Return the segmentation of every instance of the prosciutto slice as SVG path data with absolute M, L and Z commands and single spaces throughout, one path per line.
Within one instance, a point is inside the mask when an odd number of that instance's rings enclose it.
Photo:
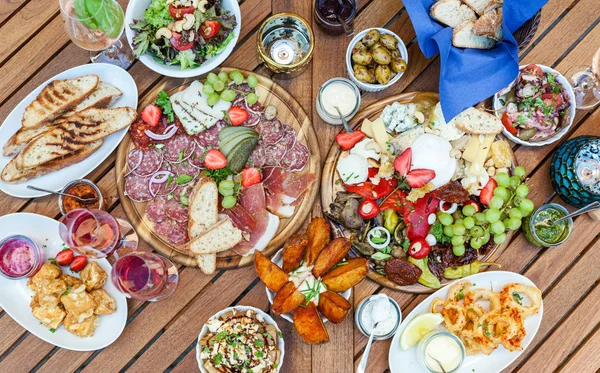
M 266 200 L 265 191 L 263 183 L 257 183 L 243 190 L 240 197 L 240 204 L 247 210 L 251 213 L 257 212 L 266 209 Z
M 296 173 L 288 172 L 280 167 L 268 167 L 263 169 L 263 182 L 266 192 L 267 209 L 274 214 L 280 217 L 290 217 L 293 215 L 295 208 L 299 199 L 316 179 L 312 173 Z

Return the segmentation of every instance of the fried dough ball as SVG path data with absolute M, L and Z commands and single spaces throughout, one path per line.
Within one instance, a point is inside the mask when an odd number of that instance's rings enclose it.
M 80 276 L 84 283 L 88 292 L 92 290 L 102 288 L 106 282 L 108 276 L 104 270 L 95 262 L 89 262 L 83 270 L 81 271 Z
M 92 297 L 85 291 L 85 287 L 83 285 L 78 288 L 74 289 L 61 297 L 61 300 L 67 312 L 81 322 L 87 318 L 93 315 L 96 307 L 96 303 Z
M 97 305 L 94 311 L 94 314 L 99 315 L 105 315 L 114 313 L 116 310 L 116 303 L 114 299 L 109 296 L 107 292 L 103 289 L 97 289 L 90 292 L 90 296 L 93 298 Z
M 97 316 L 93 315 L 81 321 L 80 322 L 77 318 L 70 314 L 68 314 L 64 321 L 64 325 L 66 330 L 71 333 L 77 336 L 82 337 L 87 337 L 92 336 L 99 321 Z

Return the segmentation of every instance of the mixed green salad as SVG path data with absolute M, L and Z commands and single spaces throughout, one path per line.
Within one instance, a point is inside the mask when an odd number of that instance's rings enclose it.
M 179 64 L 181 69 L 194 68 L 198 67 L 208 59 L 223 52 L 227 46 L 235 36 L 233 31 L 237 24 L 236 17 L 227 10 L 223 9 L 219 0 L 152 0 L 148 8 L 143 12 L 143 19 L 134 21 L 130 26 L 137 33 L 133 40 L 134 47 L 133 52 L 138 57 L 148 52 L 152 54 L 157 62 L 169 65 Z

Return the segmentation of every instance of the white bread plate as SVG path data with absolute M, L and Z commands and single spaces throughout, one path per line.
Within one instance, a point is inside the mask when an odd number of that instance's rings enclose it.
M 388 34 L 394 36 L 398 41 L 398 46 L 402 59 L 408 64 L 408 52 L 405 44 L 400 37 L 391 31 L 383 28 L 369 28 L 358 33 L 352 40 L 348 46 L 346 53 L 346 61 L 347 73 L 352 81 L 363 91 L 372 92 L 378 92 L 384 90 L 399 81 L 404 73 L 397 73 L 386 85 L 378 84 L 374 84 L 362 82 L 355 78 L 352 65 L 352 50 L 355 44 L 359 42 L 369 31 L 374 29 L 380 32 L 380 34 Z
M 267 313 L 257 308 L 249 306 L 243 306 L 239 306 L 229 307 L 222 310 L 213 315 L 208 319 L 218 318 L 223 314 L 233 310 L 245 312 L 251 310 L 257 314 L 262 316 L 267 324 L 273 325 L 276 329 L 278 333 L 278 337 L 277 346 L 280 352 L 280 358 L 275 373 L 279 372 L 284 361 L 285 347 L 284 339 L 281 331 L 274 319 Z M 200 332 L 196 345 L 196 357 L 201 373 L 209 373 L 204 366 L 204 360 L 200 357 L 201 351 L 199 342 L 209 331 L 208 327 L 205 322 Z
M 512 141 L 520 145 L 537 147 L 547 145 L 556 142 L 568 132 L 574 120 L 576 112 L 576 101 L 574 92 L 572 87 L 568 80 L 559 72 L 547 66 L 539 64 L 534 64 L 539 67 L 540 67 L 543 72 L 549 72 L 557 75 L 556 80 L 564 87 L 570 98 L 571 106 L 570 104 L 569 111 L 570 121 L 568 125 L 561 127 L 559 131 L 549 138 L 538 141 L 525 141 L 520 139 L 505 129 L 503 129 L 503 134 Z M 500 97 L 510 89 L 514 87 L 516 80 L 510 85 L 494 95 L 493 102 L 493 107 L 497 116 L 501 118 L 504 111 L 501 110 L 503 106 L 500 101 Z M 528 65 L 522 65 L 518 68 L 521 70 L 523 69 Z
M 21 120 L 26 107 L 34 100 L 44 87 L 54 80 L 73 78 L 89 74 L 95 74 L 99 76 L 100 80 L 117 87 L 123 94 L 111 107 L 127 107 L 137 108 L 138 100 L 138 93 L 136 83 L 128 72 L 117 66 L 101 63 L 94 63 L 76 67 L 63 72 L 45 81 L 22 100 L 11 112 L 0 127 L 0 148 L 2 148 L 11 137 L 21 126 Z M 62 190 L 65 184 L 75 179 L 82 179 L 91 172 L 106 159 L 119 144 L 127 132 L 127 127 L 105 138 L 102 146 L 83 161 L 65 168 L 34 179 L 27 182 L 15 184 L 5 182 L 0 179 L 0 191 L 15 197 L 24 198 L 45 197 L 48 193 L 27 189 L 27 185 L 30 184 L 57 191 Z M 0 156 L 0 171 L 4 168 L 13 157 Z
M 271 259 L 271 261 L 276 264 L 281 268 L 283 267 L 283 259 L 282 255 L 283 253 L 283 249 L 280 249 Z M 273 305 L 273 300 L 276 294 L 276 293 L 272 291 L 265 286 L 266 293 L 270 304 Z M 293 318 L 292 313 L 289 313 L 280 315 L 282 318 L 292 323 L 293 323 Z M 342 293 L 338 293 L 347 300 L 349 300 L 352 290 L 351 288 Z M 320 314 L 321 320 L 322 318 L 323 323 L 327 323 L 328 319 L 324 316 Z
M 237 0 L 220 0 L 223 8 L 231 12 L 236 18 L 237 24 L 234 30 L 234 36 L 223 52 L 209 59 L 196 68 L 181 69 L 179 64 L 173 65 L 168 65 L 157 62 L 151 53 L 147 52 L 138 59 L 145 65 L 145 66 L 158 73 L 165 76 L 177 78 L 182 78 L 195 77 L 207 73 L 221 65 L 232 52 L 236 44 L 240 34 L 241 28 L 241 12 Z M 143 13 L 149 6 L 152 0 L 131 0 L 127 7 L 125 17 L 125 32 L 129 45 L 133 50 L 133 39 L 137 33 L 128 26 L 135 20 L 139 20 L 143 19 Z

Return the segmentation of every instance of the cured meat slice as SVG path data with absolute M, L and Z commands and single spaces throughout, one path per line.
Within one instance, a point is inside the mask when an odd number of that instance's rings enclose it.
M 163 157 L 161 152 L 157 150 L 152 148 L 146 150 L 136 149 L 131 150 L 128 155 L 127 160 L 128 167 L 133 170 L 132 173 L 139 176 L 145 177 L 153 174 L 159 170 L 163 161 Z M 136 169 L 135 167 L 141 155 L 142 158 L 141 161 Z
M 172 162 L 181 162 L 186 160 L 193 154 L 194 150 L 195 143 L 189 136 L 185 134 L 176 135 L 171 138 L 164 143 L 164 147 L 163 151 L 164 157 L 167 161 Z
M 311 184 L 315 182 L 316 178 L 312 173 L 306 173 L 286 172 L 282 167 L 268 167 L 263 169 L 263 183 L 266 190 L 266 195 L 267 209 L 271 212 L 281 217 L 289 217 L 293 215 L 297 201 L 306 191 Z
M 244 240 L 234 247 L 233 251 L 239 255 L 244 256 L 248 255 L 253 248 L 254 248 L 256 244 L 265 233 L 266 230 L 269 223 L 269 218 L 268 213 L 266 209 L 260 209 L 253 212 L 252 215 L 256 223 L 255 228 L 250 232 L 248 240 Z
M 216 124 L 207 130 L 203 131 L 199 133 L 194 136 L 194 141 L 195 139 L 197 145 L 204 149 L 211 147 L 218 147 L 218 137 L 221 130 L 226 126 L 226 122 L 220 119 Z
M 146 176 L 144 177 L 132 174 L 126 178 L 125 185 L 125 194 L 132 200 L 136 202 L 146 202 L 154 199 L 149 190 L 149 181 L 151 176 Z
M 292 198 L 297 199 L 302 196 L 311 185 L 315 182 L 316 178 L 314 174 L 308 173 L 286 172 L 286 175 L 284 179 L 282 184 L 282 188 L 287 196 Z
M 258 132 L 259 132 L 263 140 L 267 144 L 275 144 L 283 137 L 285 133 L 282 129 L 283 129 L 283 124 L 276 118 L 272 120 L 262 120 L 260 123 Z
M 174 222 L 168 219 L 163 220 L 163 221 L 155 223 L 154 228 L 154 232 L 160 236 L 164 236 L 166 237 L 167 235 L 171 230 L 174 224 Z
M 265 148 L 265 152 L 266 156 L 265 161 L 265 165 L 270 166 L 280 166 L 283 159 L 288 149 L 286 148 L 285 144 L 277 143 L 273 145 L 267 145 Z
M 266 150 L 266 145 L 261 141 L 259 141 L 258 145 L 253 151 L 250 156 L 246 167 L 259 167 L 257 168 L 263 167 L 266 163 L 266 157 L 267 159 Z
M 205 149 L 196 143 L 195 149 L 194 152 L 188 161 L 192 164 L 200 169 L 205 169 L 204 160 Z
M 262 183 L 259 183 L 243 189 L 239 199 L 239 203 L 248 211 L 253 214 L 257 212 L 266 208 L 266 200 L 264 187 Z
M 283 193 L 283 182 L 286 176 L 285 170 L 281 167 L 265 167 L 263 170 L 263 184 L 266 190 L 270 193 L 275 194 L 279 193 Z
M 446 202 L 464 204 L 469 200 L 469 193 L 462 185 L 459 181 L 452 181 L 435 190 L 432 194 L 435 197 Z
M 171 177 L 173 178 L 169 184 L 168 180 L 162 183 L 155 183 L 151 184 L 150 188 L 152 188 L 152 191 L 155 195 L 160 196 L 168 195 L 170 193 L 174 191 L 177 186 L 175 182 L 174 181 L 177 176 L 175 175 Z
M 184 161 L 184 162 L 173 164 L 171 166 L 171 171 L 175 173 L 178 176 L 182 175 L 186 175 L 190 176 L 195 179 L 198 175 L 200 173 L 200 169 L 195 166 L 189 161 Z
M 172 227 L 169 233 L 168 231 L 167 238 L 168 242 L 175 245 L 181 245 L 189 242 L 189 239 L 187 231 L 187 223 L 181 223 L 175 222 Z
M 307 147 L 300 142 L 296 142 L 292 148 L 286 152 L 284 157 L 281 162 L 281 165 L 286 168 L 287 171 L 301 171 L 305 167 L 308 162 L 309 156 L 309 151 Z
M 167 218 L 166 209 L 166 204 L 167 200 L 163 197 L 158 197 L 152 201 L 147 204 L 146 209 L 146 214 L 148 217 L 148 219 L 156 223 L 164 222 Z
M 167 201 L 166 206 L 166 212 L 169 218 L 175 221 L 180 222 L 187 222 L 188 218 L 188 208 L 182 205 L 180 201 L 174 198 Z
M 232 222 L 236 227 L 244 232 L 246 237 L 247 237 L 256 229 L 257 223 L 255 219 L 251 213 L 242 206 L 240 204 L 236 204 L 233 208 L 228 209 L 224 209 L 222 212 L 231 218 Z
M 282 131 L 284 132 L 284 134 L 278 143 L 285 145 L 286 149 L 292 149 L 296 142 L 296 132 L 293 127 L 290 126 L 284 123 Z

